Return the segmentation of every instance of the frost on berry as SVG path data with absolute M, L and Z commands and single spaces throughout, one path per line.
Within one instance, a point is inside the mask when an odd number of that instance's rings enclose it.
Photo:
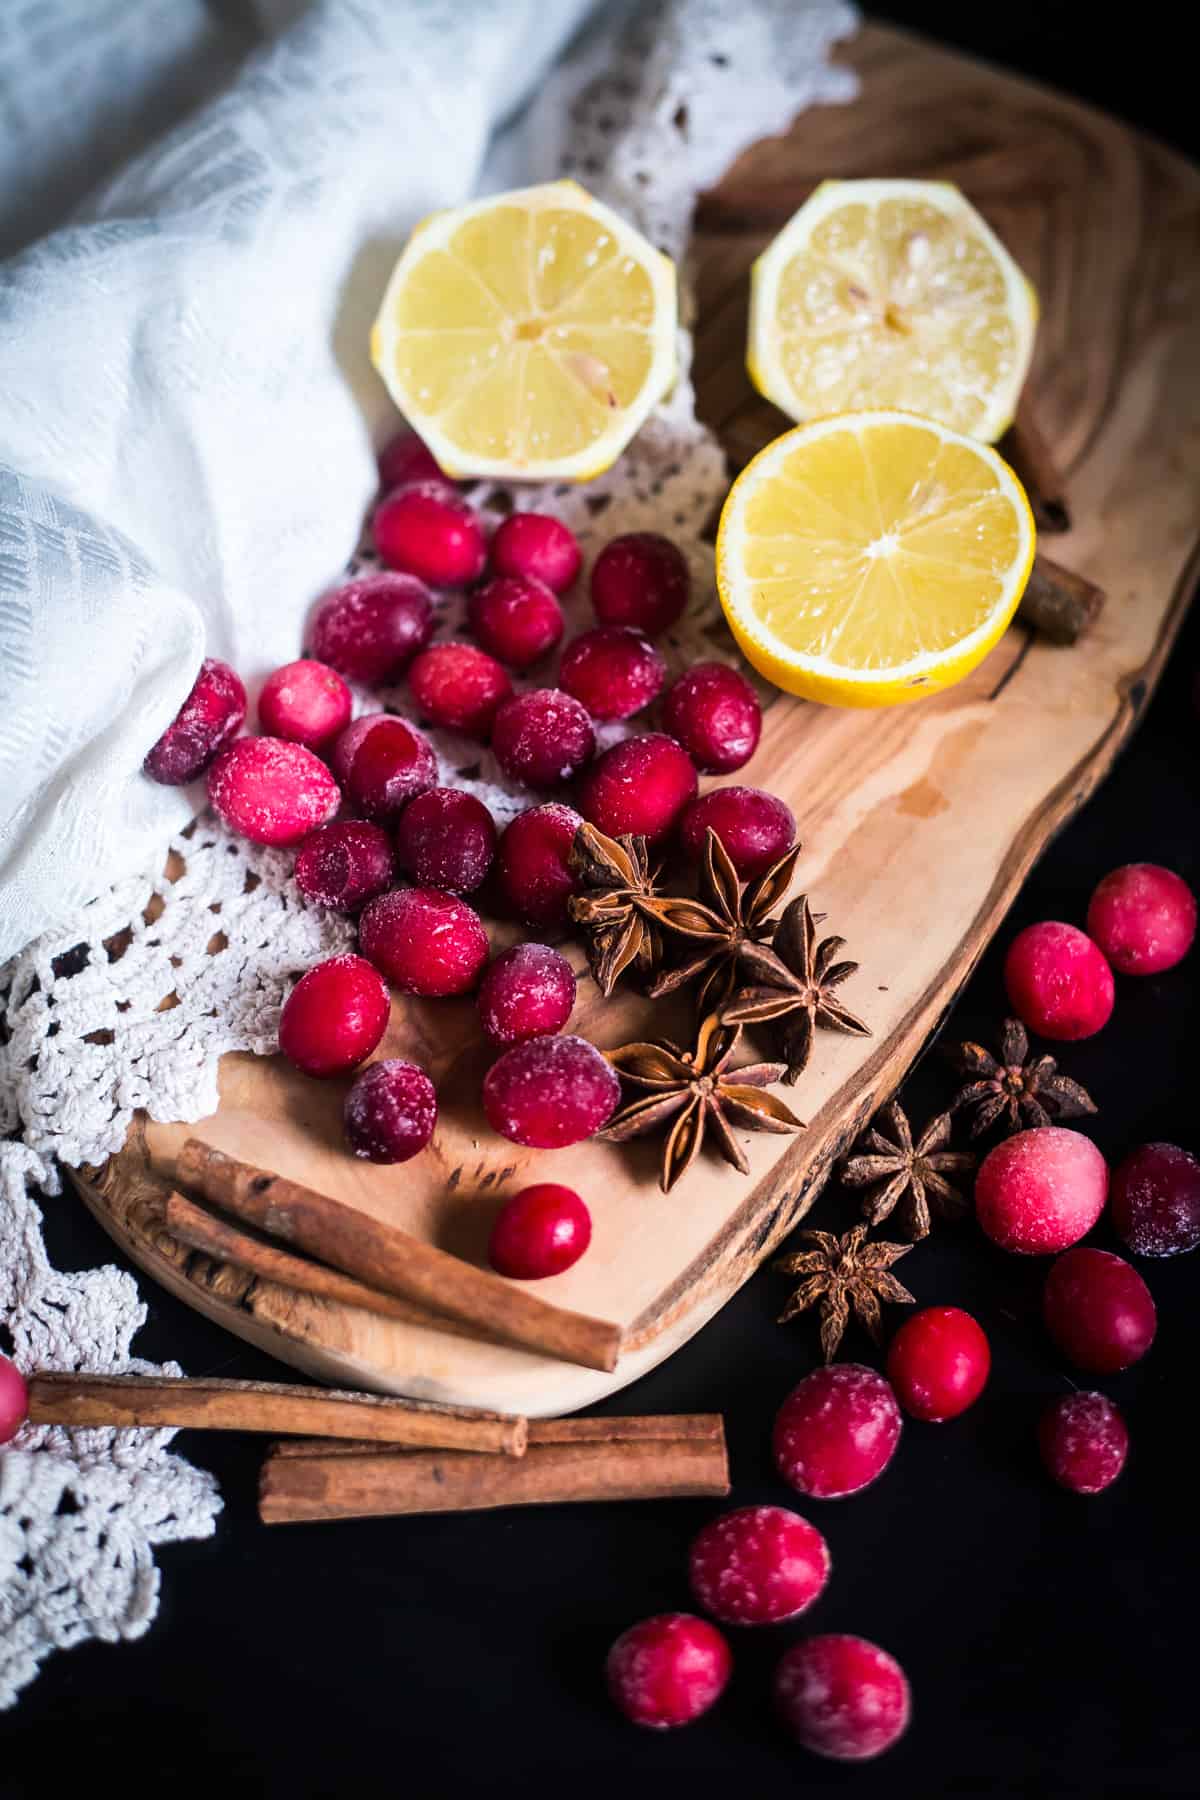
M 320 750 L 351 721 L 352 697 L 346 683 L 334 669 L 312 659 L 300 659 L 276 669 L 268 676 L 259 696 L 258 715 L 264 732 Z
M 429 641 L 434 627 L 433 598 L 423 583 L 409 575 L 385 572 L 347 582 L 326 597 L 316 612 L 309 635 L 312 655 L 344 676 L 370 687 L 386 685 L 398 680 L 411 659 Z
M 297 855 L 294 873 L 297 885 L 308 900 L 331 909 L 353 912 L 392 885 L 394 860 L 390 839 L 381 827 L 365 821 L 349 820 L 323 825 L 304 840 Z
M 561 655 L 559 686 L 579 701 L 593 718 L 608 721 L 629 718 L 650 704 L 661 690 L 667 665 L 654 645 L 640 633 L 626 627 L 600 627 L 574 638 Z
M 486 740 L 490 735 L 497 708 L 512 695 L 512 684 L 506 672 L 494 658 L 471 644 L 443 643 L 432 645 L 415 658 L 407 673 L 412 696 L 423 717 L 433 724 Z
M 512 820 L 501 837 L 496 860 L 497 885 L 502 899 L 515 917 L 527 925 L 540 928 L 566 925 L 568 900 L 578 891 L 578 879 L 569 867 L 568 861 L 576 832 L 583 821 L 580 814 L 565 804 L 553 802 L 529 809 Z
M 577 540 L 568 527 L 552 516 L 533 512 L 515 512 L 500 524 L 491 541 L 489 560 L 493 574 L 537 579 L 558 594 L 565 591 L 575 580 L 581 564 L 581 551 Z
M 696 769 L 682 747 L 665 734 L 649 734 L 620 741 L 602 754 L 587 771 L 580 786 L 580 811 L 608 836 L 641 835 L 655 843 L 672 832 L 698 788 Z
M 394 819 L 410 801 L 434 785 L 437 771 L 434 752 L 423 734 L 403 719 L 377 712 L 354 721 L 338 736 L 330 756 L 335 775 L 342 781 L 349 804 L 371 819 Z
M 762 720 L 761 707 L 752 685 L 739 671 L 723 663 L 712 662 L 693 665 L 674 682 L 664 698 L 662 716 L 665 729 L 679 740 L 702 773 L 731 773 L 751 759 L 760 739 Z
M 425 1148 L 433 1134 L 438 1112 L 435 1086 L 421 1067 L 403 1059 L 388 1059 L 374 1063 L 359 1073 L 346 1095 L 342 1114 L 347 1143 L 355 1156 L 383 1165 L 405 1162 Z
M 813 1371 L 791 1391 L 776 1415 L 773 1443 L 778 1472 L 800 1493 L 821 1499 L 840 1498 L 857 1492 L 880 1476 L 894 1455 L 901 1433 L 901 1416 L 893 1390 L 883 1377 L 864 1365 L 836 1363 Z
M 611 540 L 594 562 L 591 577 L 591 599 L 600 624 L 633 626 L 649 636 L 657 636 L 675 624 L 686 609 L 690 590 L 690 576 L 683 554 L 670 540 L 655 532 L 628 533 Z
M 1063 1250 L 1080 1240 L 1098 1220 L 1104 1207 L 1108 1189 L 1108 1167 L 1095 1144 L 1081 1133 L 1064 1127 L 1049 1126 L 1021 1132 L 997 1145 L 984 1160 L 978 1172 L 975 1189 L 976 1214 L 982 1230 L 1001 1248 L 1021 1254 L 1048 1254 Z
M 208 772 L 208 793 L 211 806 L 225 824 L 253 842 L 276 846 L 293 845 L 331 818 L 341 803 L 341 792 L 327 767 L 313 752 L 302 745 L 268 737 L 247 737 L 236 740 L 220 753 Z
M 405 888 L 378 897 L 365 907 L 359 926 L 359 944 L 363 955 L 396 987 L 406 993 L 428 997 L 442 997 L 470 992 L 476 987 L 489 955 L 488 939 L 479 915 L 464 900 L 432 888 Z
M 480 800 L 461 789 L 434 787 L 412 800 L 402 811 L 394 834 L 400 867 L 418 884 L 457 894 L 473 892 L 484 881 L 495 854 L 497 835 L 492 817 Z
M 796 838 L 796 818 L 783 801 L 763 790 L 738 785 L 711 789 L 691 802 L 680 821 L 680 843 L 686 855 L 696 861 L 703 855 L 708 828 L 715 830 L 741 879 L 749 881 L 766 870 L 790 849 Z
M 556 787 L 572 779 L 591 758 L 596 743 L 590 717 L 578 700 L 559 689 L 537 689 L 515 696 L 504 703 L 496 713 L 492 733 L 492 749 L 503 771 L 513 780 L 538 788 Z
M 1128 1453 L 1129 1433 L 1119 1408 L 1103 1394 L 1092 1392 L 1074 1392 L 1052 1403 L 1042 1414 L 1038 1431 L 1039 1445 L 1046 1470 L 1059 1485 L 1081 1495 L 1097 1494 L 1112 1484 L 1122 1472 Z
M 775 1702 L 786 1725 L 808 1751 L 836 1761 L 864 1761 L 883 1753 L 901 1737 L 909 1721 L 911 1706 L 909 1683 L 895 1658 L 868 1640 L 845 1634 L 831 1634 L 809 1638 L 789 1648 L 777 1667 L 774 1684 Z
M 519 670 L 526 669 L 546 655 L 560 641 L 564 626 L 563 615 L 554 592 L 544 583 L 531 577 L 497 575 L 474 591 L 468 601 L 468 623 L 482 648 L 502 663 Z
M 1193 1251 L 1200 1242 L 1200 1160 L 1179 1146 L 1155 1141 L 1138 1147 L 1121 1163 L 1113 1174 L 1111 1193 L 1112 1223 L 1119 1237 L 1137 1256 L 1164 1257 Z
M 1197 909 L 1195 895 L 1179 875 L 1160 865 L 1137 863 L 1115 869 L 1099 883 L 1088 906 L 1087 931 L 1116 971 L 1129 975 L 1154 975 L 1174 967 L 1189 951 L 1196 935 Z
M 148 753 L 143 765 L 146 774 L 161 785 L 184 785 L 198 778 L 241 728 L 246 712 L 246 691 L 238 675 L 228 664 L 208 657 L 202 664 L 195 682 L 174 720 Z
M 566 958 L 549 946 L 523 942 L 502 953 L 490 964 L 481 983 L 478 998 L 479 1014 L 485 1037 L 493 1045 L 504 1046 L 561 1030 L 571 1015 L 576 997 L 576 978 Z
M 1011 1005 L 1022 1022 L 1035 1034 L 1058 1041 L 1073 1041 L 1096 1034 L 1112 1015 L 1115 993 L 1112 971 L 1100 949 L 1085 933 L 1061 921 L 1044 921 L 1025 928 L 1010 944 L 1004 967 L 1005 982 Z
M 641 1726 L 660 1730 L 687 1724 L 707 1711 L 721 1695 L 732 1671 L 732 1657 L 722 1634 L 707 1621 L 680 1612 L 652 1616 L 629 1629 L 613 1644 L 606 1662 L 607 1687 L 615 1704 L 628 1719 Z
M 561 1148 L 589 1137 L 606 1123 L 620 1101 L 620 1083 L 609 1063 L 593 1045 L 578 1036 L 540 1036 L 508 1048 L 490 1069 L 483 1083 L 483 1104 L 489 1123 L 499 1134 L 516 1143 L 543 1149 Z
M 828 1548 L 820 1532 L 798 1514 L 781 1506 L 750 1506 L 723 1513 L 703 1528 L 693 1541 L 689 1558 L 690 1586 L 700 1606 L 724 1622 L 747 1625 L 775 1623 L 798 1616 L 811 1606 L 827 1584 L 831 1564 Z

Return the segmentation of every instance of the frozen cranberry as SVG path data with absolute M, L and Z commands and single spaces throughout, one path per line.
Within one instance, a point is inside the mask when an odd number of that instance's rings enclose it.
M 742 880 L 754 879 L 786 853 L 796 839 L 796 822 L 792 811 L 778 798 L 760 789 L 733 786 L 713 789 L 693 800 L 682 816 L 679 839 L 686 855 L 697 861 L 704 852 L 708 828 L 716 832 Z
M 1103 1491 L 1118 1478 L 1126 1461 L 1130 1438 L 1122 1413 L 1112 1401 L 1098 1392 L 1075 1392 L 1051 1404 L 1041 1415 L 1038 1432 L 1041 1457 L 1048 1472 L 1058 1484 L 1078 1494 L 1089 1495 Z
M 675 624 L 687 607 L 690 585 L 687 563 L 678 548 L 668 539 L 656 533 L 642 532 L 622 535 L 610 541 L 595 561 L 591 575 L 591 600 L 600 624 L 633 626 L 651 637 L 661 634 Z
M 498 1214 L 489 1241 L 488 1257 L 492 1267 L 505 1277 L 522 1280 L 544 1279 L 563 1272 L 579 1260 L 590 1244 L 592 1226 L 589 1211 L 578 1195 L 568 1187 L 553 1182 L 531 1185 L 511 1197 Z
M 441 997 L 473 991 L 490 953 L 487 936 L 478 914 L 462 900 L 436 889 L 415 887 L 387 893 L 370 902 L 362 914 L 359 930 L 360 950 L 400 991 L 426 997 Z
M 1101 1153 L 1090 1139 L 1070 1128 L 1049 1126 L 1021 1132 L 992 1148 L 978 1171 L 975 1189 L 976 1215 L 984 1233 L 1003 1249 L 1022 1254 L 1051 1254 L 1065 1249 L 1079 1241 L 1100 1218 L 1108 1191 L 1108 1168 Z
M 954 1307 L 926 1307 L 906 1320 L 894 1336 L 887 1352 L 887 1374 L 902 1406 L 916 1420 L 942 1422 L 960 1415 L 978 1399 L 987 1382 L 991 1361 L 988 1339 L 971 1314 Z
M 580 1036 L 539 1036 L 506 1049 L 489 1071 L 483 1083 L 483 1106 L 490 1124 L 499 1134 L 518 1144 L 544 1149 L 561 1148 L 589 1137 L 606 1123 L 621 1099 L 618 1077 L 602 1054 Z
M 1157 1142 L 1144 1145 L 1132 1152 L 1113 1173 L 1111 1188 L 1112 1223 L 1120 1239 L 1138 1256 L 1163 1257 L 1192 1251 L 1200 1241 L 1200 1161 L 1189 1152 L 1172 1144 Z
M 495 659 L 473 645 L 441 642 L 420 653 L 409 668 L 408 679 L 412 695 L 425 718 L 433 724 L 487 740 L 498 706 L 512 695 L 512 684 L 506 672 Z
M 581 564 L 581 551 L 575 535 L 559 520 L 549 515 L 533 512 L 516 512 L 506 519 L 495 532 L 490 547 L 490 568 L 497 575 L 531 577 L 542 582 L 556 593 L 563 593 L 573 584 Z
M 346 683 L 336 671 L 315 660 L 301 659 L 278 668 L 267 679 L 259 696 L 258 715 L 263 730 L 272 735 L 319 749 L 339 733 L 351 720 L 352 698 Z
M 563 614 L 553 591 L 543 582 L 524 576 L 496 576 L 473 592 L 468 601 L 468 623 L 483 648 L 506 665 L 522 671 L 536 662 L 558 644 L 563 632 Z
M 236 740 L 220 753 L 208 773 L 208 800 L 223 823 L 255 843 L 277 846 L 293 845 L 333 816 L 341 802 L 340 789 L 323 762 L 305 746 L 270 737 L 247 737 Z
M 330 753 L 334 771 L 342 781 L 348 802 L 371 819 L 393 819 L 411 800 L 434 785 L 437 773 L 435 756 L 424 735 L 404 720 L 381 712 L 357 719 L 341 733 Z
M 383 491 L 415 482 L 428 482 L 441 483 L 449 487 L 454 486 L 440 468 L 429 449 L 415 433 L 405 430 L 395 435 L 387 444 L 378 459 L 379 481 Z
M 484 569 L 488 546 L 480 517 L 457 492 L 450 489 L 443 480 L 411 483 L 388 492 L 376 509 L 372 523 L 375 546 L 385 565 L 436 587 L 459 587 L 478 579 Z
M 399 1058 L 376 1061 L 357 1075 L 346 1096 L 342 1115 L 347 1143 L 356 1156 L 375 1163 L 392 1164 L 407 1161 L 426 1147 L 432 1137 L 438 1114 L 435 1086 L 421 1067 Z
M 824 1537 L 807 1521 L 784 1507 L 757 1505 L 726 1512 L 706 1525 L 692 1541 L 689 1559 L 690 1586 L 698 1603 L 723 1622 L 746 1625 L 769 1624 L 791 1619 L 808 1610 L 825 1587 L 832 1563 Z
M 680 741 L 702 773 L 729 773 L 742 767 L 753 756 L 761 735 L 762 715 L 757 695 L 748 680 L 737 670 L 719 661 L 694 665 L 674 682 L 663 701 L 662 717 L 665 729 Z
M 549 803 L 524 812 L 511 821 L 501 836 L 496 863 L 497 883 L 502 898 L 515 916 L 527 925 L 537 927 L 565 925 L 568 901 L 578 889 L 578 880 L 569 867 L 569 856 L 582 816 L 563 803 Z
M 0 1445 L 9 1443 L 28 1416 L 28 1391 L 24 1378 L 9 1358 L 0 1353 Z
M 473 892 L 484 880 L 495 854 L 497 834 L 490 812 L 476 797 L 460 789 L 433 787 L 407 804 L 396 826 L 395 838 L 400 867 L 419 884 L 459 894 Z
M 580 811 L 607 836 L 642 835 L 654 843 L 670 834 L 697 790 L 696 770 L 686 752 L 671 738 L 662 734 L 649 734 L 620 741 L 602 754 L 587 772 L 580 789 Z
M 1137 1362 L 1151 1346 L 1156 1332 L 1156 1309 L 1148 1287 L 1132 1266 L 1120 1257 L 1095 1248 L 1079 1247 L 1067 1251 L 1051 1267 L 1043 1293 L 1043 1315 L 1046 1326 L 1062 1354 L 1076 1367 L 1097 1374 L 1114 1374 Z
M 781 1475 L 799 1492 L 817 1498 L 840 1498 L 857 1492 L 875 1480 L 891 1461 L 901 1434 L 901 1417 L 892 1388 L 882 1376 L 864 1365 L 837 1363 L 816 1369 L 791 1391 L 776 1414 L 773 1437 L 774 1460 Z
M 304 840 L 297 856 L 294 873 L 297 885 L 305 897 L 322 906 L 352 913 L 392 885 L 394 866 L 393 848 L 384 829 L 368 822 L 351 820 L 324 825 Z
M 373 687 L 398 681 L 412 658 L 430 640 L 434 627 L 433 601 L 427 587 L 410 575 L 385 572 L 348 582 L 325 598 L 315 616 L 310 634 L 312 655 L 349 679 Z
M 580 702 L 558 688 L 530 690 L 507 701 L 497 710 L 492 735 L 492 748 L 503 771 L 509 778 L 534 787 L 551 787 L 571 780 L 592 757 L 596 743 L 590 717 Z
M 1195 896 L 1182 878 L 1167 868 L 1147 863 L 1137 863 L 1115 869 L 1097 885 L 1087 912 L 1087 930 L 1114 969 L 1128 975 L 1151 975 L 1174 967 L 1190 950 L 1197 930 L 1197 906 Z
M 390 1002 L 387 986 L 375 968 L 361 956 L 346 954 L 328 959 L 309 970 L 293 988 L 284 1005 L 279 1022 L 279 1049 L 295 1066 L 310 1075 L 324 1077 L 342 1074 L 360 1064 L 379 1045 L 389 1020 Z
M 1023 1023 L 1038 1035 L 1055 1040 L 1076 1040 L 1093 1035 L 1109 1020 L 1114 1004 L 1113 974 L 1099 947 L 1083 932 L 1069 924 L 1050 921 L 1027 926 L 1013 941 L 1005 958 L 1004 977 L 1011 1005 Z
M 604 720 L 626 719 L 650 704 L 662 687 L 666 666 L 660 652 L 640 633 L 628 627 L 598 627 L 575 638 L 564 651 L 560 666 L 560 685 L 586 707 L 593 718 Z
M 505 1046 L 561 1030 L 569 1018 L 575 1002 L 576 980 L 570 965 L 558 951 L 542 944 L 524 943 L 508 949 L 493 961 L 483 977 L 477 1001 L 485 1037 L 492 1045 Z
M 194 684 L 176 716 L 145 758 L 143 769 L 150 778 L 163 785 L 183 785 L 201 776 L 222 748 L 236 736 L 246 715 L 246 695 L 243 683 L 230 665 L 212 658 L 204 660 Z
M 911 1709 L 910 1688 L 901 1666 L 891 1655 L 866 1639 L 846 1634 L 831 1634 L 807 1638 L 785 1652 L 774 1676 L 774 1696 L 782 1719 L 805 1749 L 832 1760 L 854 1762 L 874 1758 L 895 1744 L 907 1728 Z
M 732 1656 L 723 1635 L 707 1621 L 682 1613 L 667 1613 L 648 1618 L 626 1631 L 613 1645 L 607 1658 L 606 1673 L 610 1695 L 621 1712 L 633 1723 L 657 1730 L 688 1724 L 708 1710 L 722 1694 L 732 1671 Z

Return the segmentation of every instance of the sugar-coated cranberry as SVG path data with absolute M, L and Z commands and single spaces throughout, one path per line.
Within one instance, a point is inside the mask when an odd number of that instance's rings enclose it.
M 305 746 L 270 737 L 247 737 L 235 740 L 220 753 L 208 772 L 208 800 L 223 823 L 255 843 L 277 846 L 292 846 L 333 816 L 341 802 L 341 791 L 323 762 Z
M 405 1162 L 425 1148 L 433 1135 L 438 1113 L 435 1087 L 426 1072 L 417 1065 L 401 1059 L 387 1059 L 371 1064 L 357 1075 L 345 1098 L 343 1110 L 344 1131 L 348 1145 L 356 1156 L 382 1165 Z
M 512 684 L 506 672 L 494 658 L 471 644 L 443 643 L 433 645 L 416 656 L 408 671 L 409 688 L 421 712 L 432 724 L 484 739 L 490 735 L 497 708 L 512 695 Z
M 372 523 L 374 542 L 380 557 L 388 567 L 438 587 L 461 586 L 479 579 L 486 563 L 487 541 L 480 517 L 458 493 L 450 489 L 443 480 L 410 483 L 389 492 L 376 509 Z
M 984 1233 L 1003 1249 L 1022 1254 L 1040 1255 L 1058 1252 L 1078 1242 L 1100 1218 L 1107 1197 L 1108 1171 L 1104 1158 L 1093 1142 L 1082 1134 L 1066 1127 L 1050 1126 L 1023 1131 L 992 1148 L 978 1171 L 975 1189 L 976 1215 Z
M 960 1415 L 980 1397 L 990 1373 L 991 1356 L 987 1337 L 972 1315 L 955 1307 L 927 1307 L 906 1320 L 894 1336 L 887 1352 L 887 1375 L 903 1408 L 914 1418 L 928 1422 L 942 1422 Z
M 377 712 L 354 721 L 338 736 L 330 756 L 335 775 L 342 781 L 348 803 L 371 819 L 393 819 L 410 801 L 434 785 L 437 772 L 435 755 L 424 735 L 401 718 Z
M 793 1618 L 807 1610 L 825 1588 L 831 1565 L 829 1550 L 821 1532 L 795 1512 L 779 1506 L 756 1505 L 725 1512 L 705 1526 L 692 1541 L 689 1557 L 689 1577 L 693 1594 L 700 1605 L 723 1622 L 746 1625 L 775 1623 Z
M 762 710 L 752 685 L 739 671 L 721 662 L 695 664 L 674 682 L 664 698 L 662 716 L 665 729 L 680 741 L 702 773 L 730 773 L 742 767 L 753 755 L 761 736 Z
M 379 826 L 365 821 L 349 820 L 324 825 L 305 839 L 297 855 L 294 873 L 300 892 L 317 904 L 340 911 L 353 912 L 392 885 L 394 870 L 393 848 L 386 832 Z
M 704 852 L 708 828 L 715 830 L 741 879 L 750 880 L 762 873 L 790 849 L 796 838 L 796 817 L 783 801 L 765 791 L 748 787 L 732 786 L 713 789 L 691 801 L 680 822 L 680 841 L 686 855 L 697 861 Z
M 1129 1444 L 1129 1432 L 1119 1408 L 1104 1395 L 1097 1392 L 1076 1392 L 1063 1397 L 1046 1408 L 1039 1421 L 1038 1436 L 1042 1460 L 1051 1477 L 1061 1486 L 1084 1496 L 1102 1492 L 1116 1480 L 1125 1465 Z
M 403 429 L 391 439 L 379 455 L 378 464 L 380 486 L 384 491 L 415 482 L 442 483 L 449 487 L 453 485 L 440 468 L 431 452 L 417 434 Z
M 807 1638 L 789 1649 L 778 1664 L 774 1679 L 774 1697 L 782 1720 L 806 1750 L 836 1761 L 855 1762 L 875 1758 L 896 1743 L 909 1724 L 911 1705 L 909 1684 L 899 1663 L 888 1653 L 866 1639 L 846 1634 L 831 1634 Z
M 583 821 L 580 814 L 565 804 L 553 802 L 527 810 L 511 821 L 501 836 L 496 862 L 497 883 L 502 899 L 520 921 L 532 927 L 563 926 L 567 921 L 567 902 L 578 890 L 578 879 L 569 866 L 569 857 L 577 830 Z
M 346 683 L 335 670 L 313 659 L 301 659 L 279 667 L 266 679 L 258 701 L 258 717 L 263 730 L 272 735 L 319 749 L 340 733 L 351 719 L 352 697 Z
M 543 1279 L 562 1273 L 581 1258 L 590 1243 L 592 1227 L 589 1211 L 577 1193 L 562 1184 L 540 1183 L 524 1188 L 508 1200 L 498 1215 L 490 1235 L 488 1255 L 492 1268 L 505 1277 L 521 1280 Z
M 620 1083 L 610 1064 L 592 1044 L 577 1036 L 548 1035 L 533 1038 L 507 1049 L 488 1072 L 483 1085 L 483 1108 L 493 1129 L 511 1141 L 535 1148 L 561 1148 L 589 1137 L 606 1123 L 620 1100 Z
M 1043 1037 L 1065 1041 L 1083 1039 L 1099 1031 L 1112 1014 L 1114 999 L 1113 973 L 1099 947 L 1083 932 L 1069 924 L 1050 920 L 1024 928 L 1009 947 L 1003 973 L 1010 1003 L 1024 1025 Z
M 594 754 L 595 740 L 590 716 L 577 699 L 557 688 L 531 690 L 507 700 L 497 711 L 492 732 L 491 746 L 503 771 L 511 779 L 542 789 L 570 781 Z
M 330 594 L 316 612 L 310 634 L 312 655 L 349 679 L 371 686 L 382 686 L 399 680 L 412 657 L 430 641 L 434 627 L 433 599 L 425 585 L 411 575 L 383 572 L 348 582 Z
M 895 1452 L 901 1433 L 901 1415 L 892 1388 L 882 1376 L 862 1364 L 838 1363 L 816 1369 L 791 1391 L 777 1413 L 773 1435 L 774 1458 L 780 1475 L 802 1494 L 823 1499 L 843 1497 L 860 1491 L 880 1476 Z
M 1067 1251 L 1051 1267 L 1043 1292 L 1043 1315 L 1046 1326 L 1062 1354 L 1076 1367 L 1097 1374 L 1114 1374 L 1137 1362 L 1151 1346 L 1156 1332 L 1156 1309 L 1151 1294 L 1138 1272 L 1123 1258 L 1095 1248 L 1078 1247 Z
M 1190 1252 L 1200 1243 L 1200 1160 L 1181 1147 L 1154 1141 L 1135 1150 L 1114 1170 L 1111 1187 L 1111 1210 L 1113 1227 L 1126 1246 L 1139 1256 L 1161 1257 Z
M 694 795 L 698 785 L 695 767 L 681 746 L 665 734 L 647 734 L 616 743 L 599 757 L 584 776 L 580 791 L 580 811 L 607 836 L 643 835 L 653 843 L 666 837 L 674 828 Z
M 556 593 L 564 593 L 575 580 L 581 565 L 581 553 L 578 541 L 568 527 L 552 516 L 534 512 L 515 512 L 503 521 L 493 536 L 490 548 L 490 568 L 497 575 L 531 577 L 542 582 Z
M 660 635 L 676 623 L 687 607 L 691 582 L 686 561 L 679 549 L 666 537 L 649 531 L 625 534 L 610 541 L 597 558 L 591 572 L 591 600 L 600 624 L 632 626 L 650 636 Z
M 1124 974 L 1151 975 L 1172 968 L 1187 954 L 1196 935 L 1197 905 L 1194 894 L 1180 876 L 1163 866 L 1137 862 L 1114 870 L 1101 881 L 1094 892 L 1087 912 L 1087 930 L 1114 969 Z
M 501 1047 L 560 1031 L 570 1017 L 576 998 L 576 977 L 565 957 L 549 946 L 533 943 L 521 943 L 500 954 L 489 966 L 481 983 L 477 1002 L 484 1034 L 491 1044 Z
M 607 1686 L 614 1703 L 630 1722 L 656 1730 L 688 1724 L 706 1712 L 722 1694 L 732 1671 L 732 1656 L 723 1635 L 707 1621 L 682 1613 L 665 1613 L 644 1620 L 620 1635 L 609 1652 L 606 1665 Z
M 472 593 L 468 602 L 468 624 L 481 646 L 501 662 L 518 670 L 526 669 L 548 653 L 560 641 L 564 626 L 563 615 L 556 596 L 547 584 L 529 576 L 501 576 L 494 577 Z
M 432 888 L 415 887 L 387 893 L 370 902 L 362 914 L 359 930 L 360 950 L 400 991 L 426 997 L 443 997 L 473 991 L 490 954 L 487 936 L 479 915 L 461 899 Z
M 342 1074 L 364 1061 L 381 1041 L 390 1015 L 390 1000 L 387 987 L 377 970 L 360 955 L 346 954 L 328 959 L 309 970 L 293 988 L 284 1005 L 279 1022 L 279 1049 L 294 1065 L 311 1076 L 326 1077 Z
M 10 1442 L 28 1415 L 28 1392 L 26 1383 L 20 1372 L 9 1358 L 0 1353 L 0 1445 Z
M 162 785 L 183 785 L 199 777 L 241 728 L 246 712 L 246 693 L 241 679 L 229 665 L 214 658 L 204 659 L 195 682 L 171 724 L 148 753 L 143 764 L 145 774 Z
M 646 637 L 631 628 L 607 626 L 584 632 L 565 647 L 560 666 L 559 685 L 583 704 L 594 719 L 617 720 L 633 716 L 655 699 L 665 679 L 666 665 L 660 653 Z
M 483 881 L 495 855 L 497 836 L 492 816 L 478 798 L 461 789 L 433 787 L 407 804 L 396 826 L 395 839 L 400 868 L 418 884 L 458 894 L 473 892 Z

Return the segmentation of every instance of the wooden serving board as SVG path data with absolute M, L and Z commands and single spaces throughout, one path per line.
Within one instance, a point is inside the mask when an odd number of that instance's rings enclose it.
M 575 1269 L 538 1287 L 542 1296 L 625 1325 L 630 1349 L 609 1377 L 412 1322 L 398 1323 L 259 1283 L 169 1245 L 153 1229 L 150 1205 L 188 1128 L 138 1125 L 125 1151 L 79 1185 L 97 1215 L 134 1260 L 202 1310 L 289 1362 L 336 1382 L 541 1415 L 573 1410 L 631 1381 L 694 1333 L 806 1212 L 845 1145 L 898 1082 L 983 949 L 1040 849 L 1104 777 L 1158 677 L 1200 565 L 1200 173 L 1163 148 L 1076 104 L 898 33 L 870 26 L 846 50 L 863 83 L 856 104 L 805 113 L 790 132 L 744 155 L 706 206 L 694 248 L 699 408 L 741 462 L 787 423 L 751 392 L 742 364 L 749 264 L 794 201 L 825 176 L 914 175 L 954 178 L 982 208 L 1036 284 L 1044 303 L 1033 382 L 1040 420 L 1070 474 L 1075 530 L 1050 542 L 1055 558 L 1101 582 L 1110 598 L 1097 628 L 1072 650 L 1053 649 L 1017 625 L 969 680 L 944 695 L 880 714 L 829 710 L 780 697 L 768 708 L 760 752 L 738 779 L 772 788 L 794 804 L 806 844 L 799 880 L 863 964 L 844 994 L 875 1030 L 869 1042 L 820 1033 L 809 1073 L 789 1096 L 810 1125 L 797 1139 L 747 1135 L 748 1179 L 705 1156 L 668 1198 L 657 1192 L 655 1147 L 588 1144 L 553 1154 L 524 1152 L 489 1133 L 477 1103 L 485 1061 L 470 1003 L 397 1003 L 383 1053 L 413 1055 L 433 1072 L 443 1116 L 432 1150 L 399 1170 L 360 1165 L 341 1148 L 341 1085 L 309 1082 L 276 1059 L 225 1058 L 219 1112 L 196 1129 L 217 1146 L 333 1194 L 461 1254 L 481 1258 L 498 1202 L 529 1178 L 563 1180 L 587 1196 L 595 1218 L 593 1248 Z M 606 1007 L 583 981 L 575 1027 L 605 1047 L 644 1031 L 649 1011 L 635 996 Z

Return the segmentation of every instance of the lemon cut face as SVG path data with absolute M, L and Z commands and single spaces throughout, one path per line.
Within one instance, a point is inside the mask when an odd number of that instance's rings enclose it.
M 372 335 L 372 359 L 397 404 L 449 475 L 518 479 L 587 479 L 609 467 L 674 381 L 677 311 L 675 267 L 630 226 L 572 181 L 561 181 L 508 193 L 432 215 L 416 228 L 392 275 Z

